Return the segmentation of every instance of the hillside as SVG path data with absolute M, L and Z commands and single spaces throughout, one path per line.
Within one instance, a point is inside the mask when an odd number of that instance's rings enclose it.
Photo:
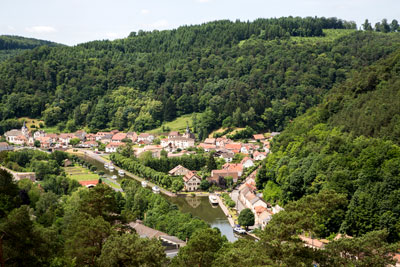
M 341 215 L 336 217 L 336 226 L 326 224 L 323 236 L 328 236 L 333 232 L 341 231 L 353 236 L 359 236 L 374 230 L 386 229 L 389 233 L 389 240 L 400 241 L 399 224 L 400 208 L 399 204 L 400 178 L 398 168 L 400 161 L 399 133 L 400 87 L 400 77 L 399 72 L 400 50 L 359 72 L 354 72 L 348 80 L 337 86 L 327 95 L 322 104 L 296 119 L 277 139 L 273 145 L 273 151 L 257 178 L 258 186 L 264 188 L 264 194 L 269 202 L 287 203 L 324 190 L 333 190 L 339 194 L 344 194 L 348 200 L 348 204 Z
M 92 130 L 110 128 L 127 129 L 142 131 L 159 127 L 165 121 L 170 121 L 179 116 L 196 112 L 202 113 L 196 123 L 200 138 L 221 126 L 241 127 L 249 125 L 257 130 L 264 129 L 273 131 L 282 130 L 289 121 L 319 103 L 325 94 L 336 83 L 343 81 L 351 70 L 366 66 L 395 50 L 399 43 L 400 38 L 397 33 L 383 33 L 351 31 L 354 25 L 337 19 L 313 18 L 282 18 L 278 19 L 261 19 L 251 22 L 216 21 L 200 25 L 184 26 L 174 30 L 131 33 L 129 38 L 113 41 L 95 41 L 72 47 L 41 47 L 0 64 L 0 113 L 3 120 L 21 117 L 43 118 L 48 126 L 58 125 L 61 130 L 65 127 L 72 129 L 87 126 Z M 331 29 L 338 31 L 343 30 L 345 34 L 328 34 Z M 317 41 L 298 41 L 302 38 L 313 38 Z
M 0 35 L 0 62 L 15 56 L 27 50 L 44 45 L 49 46 L 60 46 L 60 44 L 48 41 L 31 38 L 29 38 L 18 36 L 4 35 Z

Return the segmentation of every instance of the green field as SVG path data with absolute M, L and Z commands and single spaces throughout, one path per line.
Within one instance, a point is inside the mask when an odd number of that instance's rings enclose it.
M 349 35 L 350 34 L 356 31 L 357 30 L 351 29 L 324 29 L 323 31 L 325 35 L 326 36 L 320 37 L 291 37 L 290 39 L 297 42 L 309 42 L 328 41 L 332 41 L 343 36 Z
M 188 114 L 177 118 L 174 120 L 173 121 L 164 123 L 164 127 L 168 127 L 170 130 L 168 131 L 175 131 L 184 132 L 188 123 L 190 128 L 191 127 L 193 126 L 193 122 L 192 118 L 193 114 Z M 159 133 L 163 133 L 162 126 L 158 127 L 158 128 L 149 131 L 147 132 L 155 134 Z M 199 114 L 201 113 L 197 113 L 197 116 L 201 115 Z
M 88 169 L 82 167 L 77 165 L 78 166 L 69 167 L 65 167 L 64 169 L 68 177 L 75 180 L 79 181 L 98 180 L 99 178 L 100 177 L 96 174 L 91 173 Z

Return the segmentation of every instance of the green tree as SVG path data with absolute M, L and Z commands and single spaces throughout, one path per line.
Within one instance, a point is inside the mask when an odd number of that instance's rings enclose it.
M 7 171 L 2 169 L 0 169 L 0 219 L 4 217 L 12 210 L 17 207 L 20 201 L 18 195 L 19 192 L 18 187 L 14 182 L 13 180 L 13 176 Z
M 217 255 L 217 253 L 221 248 L 223 244 L 227 241 L 225 237 L 221 237 L 220 232 L 214 229 L 203 229 L 195 232 L 185 247 L 181 248 L 178 254 L 172 261 L 172 266 L 211 266 L 213 261 Z
M 77 215 L 75 222 L 69 226 L 66 233 L 65 250 L 66 255 L 71 259 L 76 259 L 76 263 L 81 266 L 86 265 L 92 266 L 95 265 L 97 259 L 101 254 L 102 248 L 108 237 L 112 232 L 111 225 L 99 216 L 94 218 L 90 217 L 86 218 L 82 216 Z
M 78 145 L 81 141 L 79 138 L 74 138 L 70 139 L 69 144 L 73 146 L 74 146 Z
M 203 179 L 200 184 L 200 189 L 203 191 L 207 191 L 209 189 L 210 185 L 209 181 L 207 179 Z
M 253 226 L 255 222 L 254 214 L 253 213 L 250 209 L 246 208 L 241 211 L 238 218 L 238 223 L 241 225 L 246 227 L 247 230 L 248 226 Z
M 166 255 L 160 241 L 154 238 L 153 239 L 141 238 L 136 234 L 132 234 L 126 233 L 127 234 L 109 236 L 102 249 L 101 255 L 98 259 L 99 266 L 104 266 L 108 267 L 117 266 L 163 266 L 166 262 Z
M 42 145 L 41 144 L 39 140 L 35 140 L 34 142 L 34 146 L 38 148 Z
M 213 170 L 217 169 L 217 165 L 214 158 L 212 151 L 209 155 L 209 157 L 207 159 L 207 164 L 206 162 L 207 167 L 207 171 L 210 172 Z

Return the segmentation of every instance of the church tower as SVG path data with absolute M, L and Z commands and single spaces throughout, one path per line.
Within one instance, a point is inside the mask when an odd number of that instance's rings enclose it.
M 23 125 L 21 129 L 22 135 L 26 136 L 25 137 L 29 136 L 29 131 L 26 125 L 25 121 L 24 120 Z

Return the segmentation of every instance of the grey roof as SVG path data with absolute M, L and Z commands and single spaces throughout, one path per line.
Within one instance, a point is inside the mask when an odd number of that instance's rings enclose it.
M 13 130 L 8 131 L 3 135 L 8 136 L 17 136 L 22 135 L 22 131 L 20 130 L 13 129 Z

